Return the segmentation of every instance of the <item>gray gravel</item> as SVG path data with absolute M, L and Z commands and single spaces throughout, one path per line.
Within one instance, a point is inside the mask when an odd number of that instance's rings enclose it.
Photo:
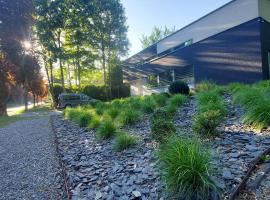
M 45 199 L 47 200 L 54 199 L 52 200 L 63 199 L 62 181 L 61 170 L 54 141 L 55 139 L 50 124 L 49 115 L 46 116 L 42 115 L 42 117 L 35 117 L 35 119 L 18 121 L 5 127 L 0 128 L 0 200 L 26 199 L 29 200 L 36 199 L 40 200 Z

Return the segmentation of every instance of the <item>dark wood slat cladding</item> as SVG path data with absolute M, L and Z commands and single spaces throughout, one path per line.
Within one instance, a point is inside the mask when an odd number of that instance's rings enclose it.
M 268 52 L 270 52 L 270 23 L 265 20 L 262 19 L 261 24 L 261 34 L 262 52 L 262 59 L 263 75 L 263 79 L 270 79 L 270 68 L 269 70 L 270 64 L 268 58 Z
M 182 49 L 176 51 L 160 59 L 144 65 L 140 68 L 147 74 L 150 68 L 152 73 L 154 73 L 162 69 L 166 69 L 181 68 L 190 65 L 194 65 L 194 76 L 196 82 L 207 79 L 210 79 L 220 84 L 227 84 L 233 82 L 237 82 L 252 83 L 261 80 L 263 77 L 262 63 L 261 34 L 261 18 L 257 18 L 248 22 L 247 22 L 211 37 Z

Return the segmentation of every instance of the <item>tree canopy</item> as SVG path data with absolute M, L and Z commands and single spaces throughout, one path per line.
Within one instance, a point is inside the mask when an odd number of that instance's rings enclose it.
M 143 49 L 148 47 L 162 39 L 171 34 L 174 32 L 175 32 L 175 27 L 171 28 L 166 27 L 168 26 L 160 27 L 154 26 L 150 35 L 149 36 L 143 35 L 142 36 L 140 40 L 141 44 Z

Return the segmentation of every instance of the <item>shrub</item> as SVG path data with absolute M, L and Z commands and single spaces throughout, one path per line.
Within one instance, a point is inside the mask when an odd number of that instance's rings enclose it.
M 98 128 L 97 133 L 97 137 L 100 139 L 107 139 L 111 137 L 115 134 L 116 128 L 111 120 L 106 119 L 106 120 L 103 121 Z
M 260 99 L 256 100 L 259 102 L 254 103 L 254 105 L 248 108 L 244 116 L 244 122 L 250 124 L 257 129 L 260 130 L 266 127 L 270 126 L 270 103 L 269 99 Z
M 177 106 L 178 107 L 182 105 L 187 101 L 187 97 L 180 94 L 176 95 L 175 94 L 172 98 L 171 96 L 170 102 L 171 104 Z
M 222 119 L 221 114 L 218 110 L 209 110 L 196 115 L 194 125 L 194 131 L 199 134 L 204 136 L 209 137 L 217 136 L 218 134 L 217 128 L 219 125 Z
M 165 106 L 168 99 L 169 98 L 164 95 L 158 94 L 155 95 L 153 95 L 153 98 L 157 105 L 161 107 Z
M 79 113 L 78 118 L 78 125 L 81 127 L 87 127 L 89 123 L 90 122 L 92 117 L 91 113 L 90 113 L 87 111 L 83 111 Z
M 114 147 L 117 151 L 121 151 L 131 147 L 135 145 L 136 145 L 137 141 L 137 137 L 136 137 L 124 132 L 120 132 L 116 137 Z
M 155 110 L 152 116 L 152 120 L 161 119 L 169 119 L 171 118 L 171 114 L 167 112 L 166 108 L 159 108 Z
M 159 118 L 157 119 L 152 119 L 151 122 L 151 134 L 154 139 L 160 142 L 164 142 L 165 141 L 176 132 L 176 129 L 172 121 L 164 118 L 163 119 Z
M 155 109 L 157 105 L 156 104 L 154 100 L 149 95 L 147 98 L 146 96 L 142 103 L 142 111 L 145 113 L 152 113 Z
M 197 92 L 208 91 L 212 90 L 216 88 L 216 85 L 214 81 L 209 80 L 206 80 L 202 81 L 197 84 L 196 85 L 196 90 Z
M 99 115 L 103 115 L 105 111 L 108 107 L 108 105 L 102 102 L 100 102 L 96 104 L 95 109 L 96 113 Z
M 172 117 L 176 114 L 177 110 L 177 106 L 173 104 L 171 104 L 169 103 L 165 108 L 166 112 Z
M 169 92 L 172 94 L 176 94 L 180 93 L 181 94 L 188 95 L 190 91 L 188 84 L 182 81 L 176 81 L 172 83 L 171 84 L 169 87 Z
M 112 107 L 105 112 L 113 119 L 115 119 L 118 115 L 120 112 L 119 113 L 119 108 L 115 107 Z
M 120 123 L 124 125 L 133 124 L 138 121 L 139 121 L 140 117 L 141 117 L 141 113 L 138 111 L 131 109 L 127 109 L 129 108 L 125 109 L 120 113 L 119 118 Z
M 92 118 L 88 125 L 89 128 L 95 129 L 99 127 L 101 122 L 100 117 L 101 116 L 95 115 L 93 116 L 92 117 Z
M 157 154 L 159 160 L 161 170 L 165 181 L 169 189 L 179 194 L 186 199 L 209 199 L 209 190 L 216 191 L 217 189 L 214 183 L 211 179 L 211 167 L 210 162 L 211 164 L 210 152 L 202 150 L 201 143 L 196 139 L 191 139 L 187 140 L 176 138 L 171 138 L 168 143 L 161 147 Z
M 230 83 L 227 87 L 228 90 L 233 93 L 238 91 L 238 90 L 242 89 L 246 87 L 247 86 L 240 83 Z

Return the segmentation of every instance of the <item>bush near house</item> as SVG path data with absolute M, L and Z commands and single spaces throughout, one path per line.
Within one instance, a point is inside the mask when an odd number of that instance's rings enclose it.
M 188 84 L 182 81 L 174 81 L 169 87 L 169 92 L 172 94 L 180 94 L 189 95 L 190 90 Z
M 210 165 L 211 161 L 210 153 L 202 149 L 201 144 L 198 139 L 182 139 L 175 137 L 171 137 L 168 142 L 161 147 L 157 154 L 159 161 L 161 170 L 165 181 L 169 189 L 176 193 L 181 197 L 185 196 L 185 199 L 209 199 L 209 194 L 210 190 L 214 191 L 218 190 L 211 178 L 210 179 L 211 167 Z

